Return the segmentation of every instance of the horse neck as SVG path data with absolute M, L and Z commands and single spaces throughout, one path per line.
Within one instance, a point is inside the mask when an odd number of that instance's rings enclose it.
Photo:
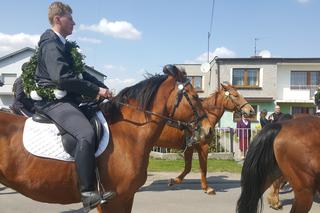
M 111 124 L 111 132 L 121 130 L 122 134 L 113 134 L 114 140 L 121 140 L 121 138 L 125 137 L 127 141 L 127 144 L 132 144 L 134 149 L 135 147 L 145 154 L 150 152 L 157 139 L 159 138 L 165 124 L 165 120 L 162 116 L 166 116 L 167 118 L 168 114 L 166 108 L 167 101 L 175 85 L 175 79 L 169 78 L 163 82 L 156 93 L 150 111 L 157 114 L 161 116 L 159 116 L 143 112 L 134 107 L 130 108 L 125 106 L 120 109 L 122 118 Z M 128 104 L 134 103 L 134 101 L 130 102 Z
M 224 113 L 225 109 L 223 104 L 224 100 L 224 94 L 223 94 L 219 91 L 218 91 L 214 93 L 209 97 L 204 99 L 203 104 L 204 109 L 207 111 L 208 120 L 210 121 L 211 126 L 213 126 L 213 128 L 216 124 L 221 118 Z

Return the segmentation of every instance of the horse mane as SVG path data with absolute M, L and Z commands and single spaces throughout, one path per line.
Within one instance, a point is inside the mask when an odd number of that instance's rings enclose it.
M 123 104 L 127 104 L 129 100 L 135 100 L 138 105 L 137 107 L 142 110 L 150 110 L 155 94 L 159 87 L 168 77 L 168 75 L 162 75 L 156 74 L 154 75 L 150 74 L 146 74 L 146 79 L 132 86 L 127 87 L 122 90 L 110 101 L 101 105 L 100 106 L 101 110 L 106 114 L 111 115 L 118 114 L 118 113 L 123 105 Z
M 210 96 L 206 99 L 210 100 L 208 104 L 211 105 L 216 105 L 218 98 L 219 92 L 224 88 L 220 87 L 219 88 L 219 89 L 214 91 L 214 92 L 210 94 Z

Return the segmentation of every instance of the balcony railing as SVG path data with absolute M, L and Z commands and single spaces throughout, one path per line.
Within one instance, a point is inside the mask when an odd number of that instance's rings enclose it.
M 313 100 L 314 98 L 314 94 L 317 90 L 319 86 L 317 85 L 290 85 L 290 87 L 284 88 L 283 87 L 284 95 L 283 99 L 298 99 Z

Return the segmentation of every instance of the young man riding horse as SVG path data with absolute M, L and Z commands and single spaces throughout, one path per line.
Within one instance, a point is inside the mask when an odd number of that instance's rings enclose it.
M 106 86 L 94 77 L 85 72 L 78 74 L 74 67 L 74 63 L 69 45 L 70 44 L 65 38 L 72 33 L 75 23 L 72 17 L 72 10 L 69 5 L 58 2 L 54 2 L 49 6 L 48 17 L 52 28 L 45 31 L 42 35 L 39 42 L 38 61 L 35 78 L 38 86 L 42 88 L 51 88 L 58 92 L 58 96 L 52 100 L 47 97 L 41 97 L 35 104 L 37 111 L 41 112 L 49 117 L 67 132 L 77 139 L 77 144 L 75 150 L 75 159 L 76 169 L 78 176 L 81 196 L 84 207 L 88 207 L 93 208 L 101 202 L 102 198 L 108 198 L 113 196 L 113 192 L 105 192 L 103 195 L 96 191 L 96 178 L 95 171 L 96 167 L 95 150 L 95 136 L 94 131 L 90 123 L 84 114 L 79 110 L 78 106 L 83 96 L 95 98 L 100 96 L 106 98 L 110 97 L 111 94 Z

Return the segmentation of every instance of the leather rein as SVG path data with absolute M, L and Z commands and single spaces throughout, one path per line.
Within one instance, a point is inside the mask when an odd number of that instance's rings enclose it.
M 199 116 L 199 114 L 192 103 L 192 102 L 188 94 L 185 89 L 185 88 L 189 83 L 190 85 L 190 81 L 189 80 L 183 83 L 178 82 L 178 94 L 175 103 L 173 111 L 169 116 L 165 116 L 161 114 L 148 110 L 144 110 L 138 107 L 126 103 L 120 102 L 116 102 L 120 105 L 125 106 L 132 109 L 143 112 L 147 114 L 153 115 L 163 119 L 166 120 L 167 124 L 173 127 L 183 130 L 185 129 L 188 130 L 196 128 L 201 120 L 207 117 L 207 116 L 204 112 L 204 116 Z M 174 116 L 174 114 L 182 99 L 182 97 L 185 97 L 191 108 L 195 117 L 194 121 L 188 122 L 182 121 L 170 118 Z

